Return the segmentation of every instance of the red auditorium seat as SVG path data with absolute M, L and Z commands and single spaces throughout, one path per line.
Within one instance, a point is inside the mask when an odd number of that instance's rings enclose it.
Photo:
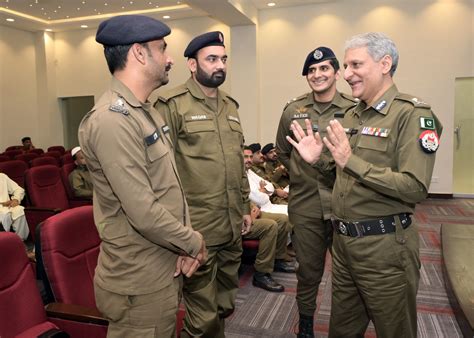
M 9 156 L 1 155 L 0 156 L 0 162 L 3 162 L 11 160 Z
M 43 152 L 42 156 L 46 156 L 53 157 L 57 160 L 59 166 L 60 160 L 61 155 L 62 157 L 62 153 L 58 151 L 48 151 L 44 153 Z
M 62 166 L 69 163 L 74 163 L 74 161 L 70 152 L 66 152 L 60 159 L 61 165 Z
M 14 146 L 9 146 L 4 150 L 7 151 L 14 150 L 18 150 L 22 148 L 24 146 L 20 145 L 12 145 Z
M 29 153 L 35 153 L 39 155 L 42 155 L 44 152 L 44 150 L 40 148 L 35 148 L 30 150 L 29 149 Z
M 56 158 L 49 156 L 42 156 L 36 158 L 31 161 L 31 167 L 33 167 L 45 165 L 50 165 L 59 166 L 58 161 Z
M 11 157 L 9 158 L 14 159 L 14 157 L 20 154 L 22 154 L 22 150 L 8 150 L 4 152 L 3 155 L 6 156 Z
M 11 233 L 0 233 L 0 257 L 10 257 L 10 259 L 2 259 L 2 272 L 0 276 L 0 337 L 6 337 L 26 338 L 37 337 L 53 330 L 66 332 L 72 337 L 95 337 L 91 335 L 86 335 L 88 329 L 93 325 L 88 322 L 94 320 L 91 316 L 85 317 L 83 312 L 78 312 L 79 307 L 74 308 L 74 313 L 71 306 L 63 304 L 48 304 L 46 308 L 56 309 L 54 313 L 45 309 L 37 286 L 34 274 L 26 254 L 25 248 L 19 237 Z M 81 323 L 68 319 L 73 317 L 85 321 Z M 67 337 L 65 334 L 58 337 Z
M 17 160 L 9 160 L 11 161 L 0 162 L 0 172 L 5 174 L 19 185 L 24 188 L 25 186 L 25 173 L 29 166 L 23 161 Z
M 56 151 L 60 153 L 60 155 L 63 155 L 65 153 L 65 149 L 64 147 L 59 145 L 60 146 L 52 146 L 48 147 L 47 152 Z
M 20 160 L 25 162 L 29 167 L 31 162 L 31 161 L 40 156 L 41 155 L 37 155 L 39 154 L 29 152 L 29 153 L 22 154 L 16 155 L 14 159 L 16 160 Z
M 26 190 L 28 194 L 31 205 L 25 212 L 29 227 L 31 236 L 34 238 L 36 226 L 45 219 L 57 213 L 69 208 L 69 204 L 65 190 L 62 182 L 59 167 L 51 165 L 44 165 L 30 168 L 26 171 L 25 178 Z

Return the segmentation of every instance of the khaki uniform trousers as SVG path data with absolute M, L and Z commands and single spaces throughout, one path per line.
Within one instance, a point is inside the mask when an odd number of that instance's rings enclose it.
M 178 309 L 179 278 L 174 278 L 173 283 L 165 288 L 151 294 L 137 295 L 123 295 L 104 290 L 95 284 L 94 287 L 97 307 L 109 322 L 107 338 L 134 338 L 138 337 L 143 338 L 167 338 L 176 337 L 176 316 Z
M 297 286 L 296 299 L 299 313 L 308 316 L 313 316 L 316 309 L 316 299 L 319 287 L 324 271 L 327 250 L 331 247 L 333 229 L 330 221 L 317 218 L 311 218 L 292 214 L 290 218 L 294 226 L 292 240 L 293 245 L 299 265 L 296 271 L 297 281 Z
M 183 291 L 183 295 L 186 311 L 183 330 L 180 337 L 191 337 L 195 336 L 213 338 L 217 338 L 224 337 L 225 321 L 224 319 L 234 312 L 235 304 L 235 298 L 239 287 L 238 272 L 241 263 L 242 247 L 240 236 L 236 241 L 216 246 L 208 246 L 208 258 L 205 264 L 198 269 L 190 278 L 184 278 Z
M 378 338 L 407 338 L 416 337 L 417 331 L 416 295 L 418 291 L 420 262 L 419 257 L 419 244 L 418 231 L 416 225 L 412 223 L 406 230 L 400 226 L 400 222 L 397 217 L 396 232 L 382 235 L 377 235 L 355 238 L 335 234 L 332 251 L 333 255 L 332 304 L 329 333 L 329 337 L 363 337 L 370 320 L 374 323 L 376 333 Z
M 284 214 L 262 212 L 260 217 L 253 222 L 250 232 L 243 237 L 246 239 L 259 239 L 259 246 L 254 266 L 256 271 L 264 273 L 269 273 L 273 272 L 274 264 L 275 259 L 284 259 L 286 256 L 286 249 L 289 231 L 291 231 L 291 226 L 288 220 L 288 216 Z

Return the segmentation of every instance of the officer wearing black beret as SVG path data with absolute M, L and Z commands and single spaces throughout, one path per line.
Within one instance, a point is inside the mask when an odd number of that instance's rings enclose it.
M 208 246 L 209 260 L 191 277 L 184 280 L 183 292 L 186 308 L 186 315 L 181 337 L 201 337 L 224 338 L 225 318 L 233 312 L 235 305 L 235 298 L 238 288 L 238 270 L 240 265 L 241 245 L 241 236 L 249 232 L 251 223 L 248 181 L 241 179 L 246 176 L 243 164 L 243 133 L 238 110 L 238 104 L 230 95 L 218 88 L 225 81 L 227 69 L 227 56 L 224 44 L 224 35 L 219 31 L 203 33 L 190 41 L 184 53 L 191 76 L 185 83 L 160 96 L 155 108 L 165 117 L 170 129 L 170 135 L 174 144 L 176 163 L 190 208 L 191 221 L 194 228 L 202 233 Z
M 260 151 L 261 151 L 261 147 L 260 143 L 253 143 L 248 146 L 249 148 L 252 152 L 254 154 Z
M 269 143 L 267 144 L 263 147 L 261 151 L 263 155 L 265 155 L 271 151 L 272 149 L 276 149 L 275 148 L 273 144 L 274 143 Z
M 159 114 L 152 116 L 154 109 L 148 99 L 152 91 L 168 82 L 168 73 L 173 62 L 167 54 L 164 37 L 171 33 L 169 27 L 155 19 L 140 15 L 126 15 L 112 18 L 100 23 L 95 40 L 103 45 L 108 66 L 113 76 L 110 87 L 81 122 L 79 129 L 79 142 L 92 178 L 94 193 L 94 214 L 99 234 L 102 240 L 94 281 L 94 287 L 97 307 L 109 321 L 107 337 L 174 337 L 178 299 L 179 279 L 174 277 L 181 273 L 189 277 L 206 260 L 206 248 L 202 236 L 191 228 L 188 215 L 188 208 L 172 156 L 172 147 L 166 134 L 168 129 Z M 139 313 L 139 321 L 133 318 L 133 313 Z
M 330 153 L 326 151 L 320 162 L 313 166 L 309 166 L 299 155 L 287 140 L 285 136 L 292 136 L 290 129 L 291 121 L 297 121 L 302 127 L 306 128 L 305 119 L 311 120 L 313 129 L 324 133 L 330 121 L 335 118 L 342 119 L 346 111 L 355 105 L 356 101 L 348 95 L 338 92 L 336 88 L 336 82 L 339 77 L 339 64 L 334 53 L 330 48 L 321 46 L 309 52 L 304 62 L 302 74 L 306 79 L 311 91 L 291 100 L 285 107 L 281 117 L 276 139 L 276 146 L 279 159 L 289 171 L 290 184 L 288 209 L 290 221 L 294 226 L 292 241 L 296 250 L 299 267 L 297 274 L 298 283 L 296 297 L 300 317 L 298 337 L 305 338 L 314 337 L 313 328 L 313 318 L 316 307 L 316 298 L 319 286 L 324 270 L 326 253 L 331 244 L 332 236 L 332 226 L 330 222 L 331 210 L 331 196 L 335 175 L 335 165 Z

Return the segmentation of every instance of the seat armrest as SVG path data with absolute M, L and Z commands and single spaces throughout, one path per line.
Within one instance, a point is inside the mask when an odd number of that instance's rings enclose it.
M 108 322 L 97 309 L 93 308 L 85 307 L 80 305 L 59 303 L 50 303 L 45 306 L 48 317 L 58 318 L 63 319 L 86 323 L 89 323 L 108 326 Z

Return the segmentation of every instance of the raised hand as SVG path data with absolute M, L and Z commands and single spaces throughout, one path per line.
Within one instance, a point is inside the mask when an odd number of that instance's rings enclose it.
M 311 121 L 309 119 L 305 119 L 306 128 L 307 132 L 304 131 L 299 124 L 295 120 L 291 125 L 291 129 L 295 137 L 296 141 L 287 135 L 286 138 L 291 145 L 297 150 L 302 158 L 308 163 L 312 165 L 318 161 L 320 157 L 324 145 L 318 132 L 313 134 L 312 129 Z

